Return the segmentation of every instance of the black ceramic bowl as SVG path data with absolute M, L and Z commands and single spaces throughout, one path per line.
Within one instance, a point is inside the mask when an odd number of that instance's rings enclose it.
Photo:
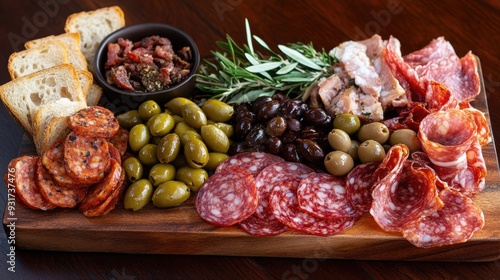
M 169 100 L 176 97 L 190 97 L 193 92 L 195 84 L 195 75 L 200 63 L 200 57 L 198 49 L 193 39 L 183 31 L 175 27 L 169 25 L 157 23 L 143 23 L 125 27 L 110 34 L 102 40 L 98 48 L 93 62 L 94 68 L 94 76 L 96 81 L 102 88 L 104 93 L 111 104 L 118 111 L 123 111 L 137 108 L 139 104 L 147 100 L 154 100 L 162 105 Z M 188 77 L 181 82 L 161 91 L 149 92 L 137 92 L 127 91 L 119 88 L 115 85 L 111 85 L 106 81 L 104 65 L 107 59 L 108 43 L 116 43 L 119 38 L 129 39 L 133 42 L 138 41 L 145 37 L 156 35 L 168 38 L 171 42 L 175 52 L 186 46 L 190 47 L 193 58 L 191 71 Z

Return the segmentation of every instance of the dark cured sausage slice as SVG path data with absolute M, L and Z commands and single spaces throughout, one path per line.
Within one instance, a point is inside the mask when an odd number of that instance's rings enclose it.
M 120 127 L 116 133 L 111 137 L 109 138 L 109 142 L 113 144 L 118 150 L 119 151 L 121 156 L 123 156 L 127 150 L 128 145 L 129 131 L 125 129 Z
M 42 157 L 42 162 L 44 166 L 52 176 L 52 179 L 60 186 L 71 188 L 80 188 L 88 186 L 88 184 L 83 184 L 78 182 L 72 177 L 68 175 L 64 162 L 64 139 L 56 142 L 48 149 L 43 152 Z
M 345 183 L 343 179 L 326 173 L 319 173 L 313 172 L 301 181 L 297 190 L 297 197 L 298 203 L 301 209 L 316 217 L 325 219 L 346 218 L 362 214 L 352 206 L 347 195 Z
M 359 211 L 364 212 L 368 212 L 371 206 L 372 202 L 372 189 L 374 181 L 374 174 L 380 164 L 376 162 L 372 162 L 370 163 L 361 164 L 352 169 L 349 173 L 346 178 L 346 194 L 352 206 Z
M 231 168 L 222 173 L 217 173 L 211 176 L 204 182 L 197 195 L 196 202 L 196 208 L 200 217 L 204 220 L 212 224 L 220 226 L 228 226 L 233 225 L 244 220 L 254 213 L 257 207 L 258 199 L 257 190 L 253 176 L 247 172 L 236 168 Z
M 216 169 L 215 173 L 220 172 L 228 168 L 239 168 L 249 173 L 255 177 L 259 174 L 261 170 L 270 165 L 274 163 L 280 162 L 284 162 L 283 158 L 268 153 L 260 152 L 248 152 L 234 155 L 219 164 Z
M 68 124 L 70 128 L 78 134 L 87 136 L 92 137 L 99 137 L 108 138 L 113 136 L 117 132 L 120 127 L 119 124 L 114 115 L 110 110 L 103 107 L 97 106 L 90 106 L 86 108 L 74 113 L 69 118 Z
M 108 142 L 108 149 L 110 158 L 114 159 L 121 165 L 122 162 L 121 157 L 120 151 L 110 142 Z
M 90 184 L 98 182 L 104 178 L 105 172 L 109 169 L 110 163 L 110 159 L 108 149 L 108 142 L 103 138 L 91 137 L 79 135 L 73 131 L 66 137 L 64 144 L 64 161 L 66 165 L 66 170 L 70 176 L 74 178 L 74 180 L 83 184 Z
M 40 158 L 33 156 L 23 156 L 11 160 L 8 166 L 8 170 L 14 170 L 14 181 L 16 194 L 16 198 L 31 209 L 49 210 L 55 208 L 56 206 L 46 200 L 40 192 L 36 183 L 36 167 Z
M 87 217 L 94 217 L 107 215 L 109 212 L 115 208 L 116 204 L 120 197 L 122 192 L 125 187 L 125 173 L 122 169 L 121 175 L 120 182 L 117 188 L 111 193 L 107 199 L 100 204 L 92 207 L 85 210 L 82 210 L 82 214 Z
M 414 223 L 408 224 L 403 233 L 404 237 L 415 246 L 424 248 L 431 247 L 455 244 L 464 242 L 471 238 L 474 233 L 482 229 L 485 223 L 483 213 L 479 207 L 469 198 L 455 191 L 446 189 L 440 192 L 440 197 L 444 203 L 444 207 L 429 215 L 420 219 Z
M 64 208 L 72 208 L 76 206 L 85 196 L 87 192 L 87 188 L 69 188 L 60 186 L 55 183 L 52 179 L 49 173 L 43 165 L 40 159 L 37 164 L 36 171 L 36 182 L 41 194 L 43 195 L 45 199 L 54 205 Z

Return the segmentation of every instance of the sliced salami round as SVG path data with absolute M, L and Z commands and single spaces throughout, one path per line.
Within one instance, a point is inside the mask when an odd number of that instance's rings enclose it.
M 110 158 L 114 159 L 120 164 L 122 163 L 120 151 L 110 142 L 108 142 L 108 150 Z
M 33 209 L 48 210 L 54 209 L 56 206 L 45 199 L 41 193 L 36 182 L 36 168 L 41 157 L 33 156 L 22 156 L 9 161 L 8 170 L 14 170 L 14 182 L 16 194 L 16 198 L 28 207 Z
M 491 142 L 492 141 L 492 137 L 490 127 L 486 118 L 485 114 L 477 109 L 472 107 L 468 107 L 470 108 L 461 109 L 475 122 L 477 130 L 477 137 L 481 146 L 483 146 Z
M 121 127 L 120 127 L 116 133 L 111 137 L 109 138 L 109 142 L 113 144 L 118 150 L 119 151 L 121 156 L 123 156 L 127 150 L 128 145 L 129 131 Z
M 236 224 L 246 219 L 254 213 L 258 204 L 257 188 L 253 176 L 247 172 L 237 168 L 230 168 L 222 173 L 216 173 L 208 178 L 203 184 L 198 192 L 195 205 L 199 215 L 202 219 L 212 224 L 220 226 L 228 226 Z
M 41 160 L 37 162 L 36 173 L 36 182 L 41 194 L 42 194 L 47 201 L 59 207 L 66 208 L 72 208 L 76 206 L 85 196 L 87 192 L 87 188 L 70 188 L 57 185 L 52 179 L 50 174 L 43 165 Z
M 372 189 L 374 182 L 374 174 L 378 167 L 379 167 L 380 163 L 376 162 L 367 163 L 358 165 L 350 171 L 346 178 L 346 195 L 350 202 L 353 207 L 359 211 L 364 212 L 368 212 L 371 206 L 372 202 Z
M 74 178 L 68 175 L 64 162 L 64 140 L 60 140 L 55 142 L 51 147 L 43 152 L 42 157 L 42 162 L 44 166 L 51 175 L 56 184 L 63 187 L 72 188 L 83 188 L 88 186 L 88 184 L 84 184 L 75 180 Z
M 293 185 L 297 187 L 301 180 L 314 171 L 313 169 L 301 163 L 287 162 L 283 161 L 269 165 L 260 172 L 255 179 L 259 197 L 258 206 L 255 214 L 261 218 L 267 220 L 274 220 L 273 211 L 270 204 L 270 195 L 275 186 L 284 186 Z
M 92 137 L 80 135 L 73 131 L 66 138 L 64 144 L 64 160 L 67 172 L 74 180 L 83 184 L 90 184 L 98 182 L 103 179 L 106 172 L 109 168 L 110 164 L 110 160 L 108 148 L 108 142 L 104 138 Z
M 347 195 L 345 182 L 342 178 L 336 177 L 326 173 L 320 173 L 314 172 L 307 175 L 300 183 L 297 189 L 297 200 L 301 209 L 316 217 L 326 219 L 330 219 L 350 217 L 361 214 L 352 206 Z
M 117 132 L 120 127 L 119 124 L 114 115 L 109 109 L 99 106 L 89 106 L 70 115 L 68 124 L 70 128 L 78 134 L 87 136 L 92 137 L 97 137 L 108 138 L 113 136 Z
M 289 230 L 289 228 L 280 222 L 275 219 L 270 220 L 263 219 L 254 214 L 249 217 L 238 224 L 241 229 L 247 233 L 251 235 L 258 236 L 272 236 L 280 234 Z
M 481 146 L 479 141 L 475 141 L 467 152 L 467 168 L 457 174 L 452 179 L 447 181 L 451 189 L 453 189 L 471 198 L 472 198 L 483 190 L 485 186 L 485 179 L 487 172 L 486 164 L 482 153 Z
M 82 211 L 82 214 L 87 217 L 93 217 L 104 216 L 108 214 L 109 212 L 115 208 L 116 204 L 120 197 L 124 188 L 125 184 L 125 172 L 122 172 L 123 176 L 122 177 L 123 179 L 119 185 L 110 195 L 104 202 L 99 205 L 90 208 Z
M 278 156 L 263 152 L 247 152 L 234 155 L 225 160 L 218 165 L 215 171 L 217 173 L 222 171 L 228 168 L 239 168 L 249 173 L 254 176 L 258 175 L 262 169 L 274 163 L 280 162 L 284 162 L 284 159 Z
M 456 191 L 446 189 L 441 191 L 439 196 L 445 206 L 413 223 L 407 225 L 403 231 L 403 236 L 415 246 L 425 248 L 461 243 L 466 241 L 472 237 L 474 233 L 482 229 L 485 223 L 483 212 L 471 199 Z

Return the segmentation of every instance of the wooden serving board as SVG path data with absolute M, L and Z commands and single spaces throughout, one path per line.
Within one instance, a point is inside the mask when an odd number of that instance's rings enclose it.
M 107 216 L 95 218 L 86 218 L 77 209 L 57 209 L 45 212 L 32 210 L 17 202 L 14 216 L 4 215 L 3 222 L 6 234 L 10 232 L 6 225 L 15 220 L 16 247 L 25 249 L 67 251 L 133 253 L 253 256 L 292 257 L 381 260 L 446 261 L 491 261 L 500 260 L 500 175 L 494 141 L 482 148 L 488 171 L 485 190 L 473 200 L 483 210 L 486 222 L 484 228 L 478 232 L 467 242 L 449 246 L 425 249 L 414 247 L 399 234 L 383 232 L 367 212 L 350 230 L 332 237 L 322 237 L 292 232 L 288 232 L 272 237 L 256 237 L 246 234 L 236 226 L 222 228 L 210 225 L 199 218 L 195 208 L 193 195 L 184 205 L 169 209 L 157 209 L 151 204 L 137 212 L 124 209 L 122 201 Z M 484 87 L 474 106 L 484 112 L 490 124 Z M 22 144 L 20 154 L 34 154 L 34 146 L 26 136 Z

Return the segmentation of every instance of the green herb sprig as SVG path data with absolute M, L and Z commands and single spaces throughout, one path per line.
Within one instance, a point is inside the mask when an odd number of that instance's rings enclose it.
M 327 77 L 333 74 L 332 66 L 336 59 L 323 50 L 317 52 L 312 44 L 296 43 L 277 46 L 281 53 L 276 52 L 272 49 L 259 37 L 251 34 L 250 25 L 246 18 L 245 23 L 247 44 L 242 47 L 238 46 L 230 36 L 226 34 L 227 42 L 219 41 L 215 44 L 223 51 L 212 51 L 216 62 L 204 61 L 197 76 L 196 87 L 214 98 L 230 103 L 241 103 L 253 101 L 261 96 L 271 96 L 279 91 L 293 98 L 300 98 L 309 86 L 323 77 Z M 265 55 L 254 50 L 254 40 L 269 53 Z

